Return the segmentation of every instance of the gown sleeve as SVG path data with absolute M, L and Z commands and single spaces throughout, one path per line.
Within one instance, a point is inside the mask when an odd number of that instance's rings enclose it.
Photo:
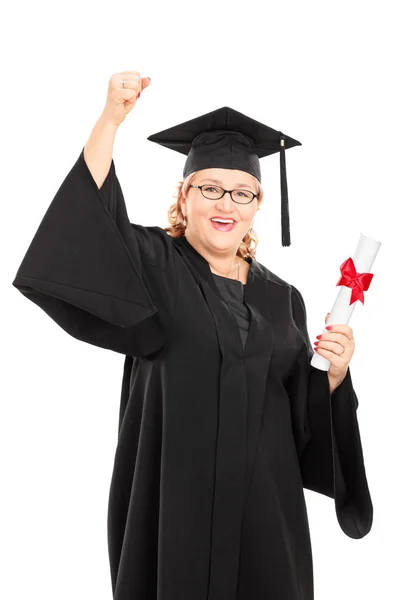
M 313 367 L 310 362 L 314 352 L 308 335 L 306 309 L 302 294 L 292 284 L 291 289 L 293 318 L 304 340 L 304 346 L 300 352 L 289 376 L 288 391 L 292 413 L 293 432 L 300 465 L 303 487 L 325 495 L 334 499 L 337 518 L 340 525 L 345 534 L 355 539 L 364 537 L 371 530 L 373 515 L 373 508 L 367 481 L 357 417 L 358 399 L 352 383 L 350 368 L 341 384 L 330 395 L 329 382 L 327 372 Z
M 36 304 L 70 335 L 79 340 L 127 355 L 136 356 L 148 356 L 162 347 L 172 311 L 176 286 L 173 246 L 167 233 L 159 227 L 146 227 L 130 223 L 122 191 L 116 173 L 113 159 L 103 186 L 99 189 L 85 161 L 83 148 L 76 162 L 62 183 L 44 216 L 12 283 L 23 295 Z M 152 290 L 149 272 L 158 269 L 158 285 Z

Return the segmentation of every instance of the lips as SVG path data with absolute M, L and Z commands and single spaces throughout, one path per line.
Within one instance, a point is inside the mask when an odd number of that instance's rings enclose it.
M 212 221 L 210 218 L 210 221 L 213 227 L 219 231 L 227 232 L 231 231 L 234 227 L 236 223 L 237 222 L 230 223 L 226 223 L 226 224 L 218 222 Z

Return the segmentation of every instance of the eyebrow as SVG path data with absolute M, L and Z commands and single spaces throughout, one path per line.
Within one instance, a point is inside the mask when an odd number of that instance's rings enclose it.
M 216 179 L 207 178 L 206 179 L 202 179 L 199 183 L 203 182 L 204 181 L 209 181 L 218 184 L 222 185 L 222 183 L 221 181 Z M 250 188 L 253 186 L 250 184 L 240 183 L 236 183 L 238 184 L 235 184 L 235 188 L 238 187 L 243 187 Z

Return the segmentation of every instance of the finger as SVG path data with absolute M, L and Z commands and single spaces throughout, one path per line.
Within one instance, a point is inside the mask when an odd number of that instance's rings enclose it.
M 142 90 L 146 88 L 150 83 L 151 79 L 148 77 L 143 77 L 141 81 L 141 88 Z
M 347 345 L 346 346 L 350 345 L 350 341 L 354 343 L 354 340 L 349 340 L 348 336 L 342 333 L 336 332 L 328 332 L 321 334 L 320 342 L 321 341 L 326 341 L 337 342 L 343 345 L 343 346 Z
M 136 100 L 138 96 L 137 92 L 133 89 L 128 89 L 123 88 L 119 89 L 118 94 L 122 99 L 124 104 L 127 103 L 134 103 Z
M 315 345 L 315 348 L 321 348 L 329 350 L 337 354 L 338 355 L 342 355 L 346 349 L 345 345 L 339 342 L 333 341 L 329 341 L 323 340 L 325 341 L 319 341 L 319 343 Z
M 136 79 L 130 79 L 120 78 L 118 81 L 117 85 L 118 89 L 130 89 L 139 90 L 140 92 L 141 87 L 140 78 Z M 123 81 L 123 85 L 122 87 L 122 83 Z
M 125 81 L 134 81 L 141 82 L 141 77 L 139 72 L 135 71 L 124 71 L 117 74 L 119 78 L 124 80 Z
M 348 361 L 344 359 L 341 355 L 336 353 L 336 352 L 329 350 L 325 348 L 315 348 L 315 352 L 328 359 L 333 365 L 337 367 L 341 367 L 346 364 L 347 364 Z
M 116 81 L 118 86 L 122 87 L 122 81 L 124 81 L 124 88 L 131 88 L 133 87 L 141 89 L 141 78 L 139 73 L 133 72 L 119 72 L 121 73 L 116 73 L 112 76 Z
M 352 328 L 346 324 L 332 324 L 328 327 L 330 327 L 329 331 L 332 332 L 336 332 L 341 333 L 347 336 L 349 340 L 354 340 L 354 337 Z

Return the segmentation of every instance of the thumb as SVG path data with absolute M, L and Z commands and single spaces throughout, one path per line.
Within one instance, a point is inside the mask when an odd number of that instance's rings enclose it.
M 151 79 L 149 77 L 145 77 L 141 79 L 142 88 L 141 91 L 147 87 L 150 83 Z
M 328 312 L 325 318 L 325 323 L 326 323 L 328 319 L 330 314 L 332 313 Z

